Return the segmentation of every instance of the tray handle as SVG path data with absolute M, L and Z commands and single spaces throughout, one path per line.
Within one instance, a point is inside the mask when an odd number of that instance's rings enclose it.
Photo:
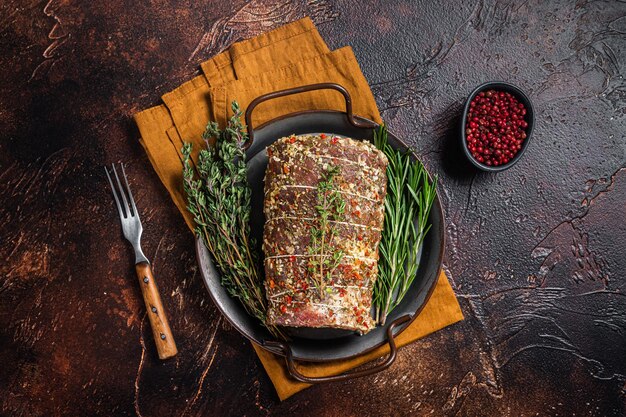
M 311 377 L 301 374 L 296 368 L 291 349 L 287 344 L 277 341 L 270 341 L 264 342 L 264 346 L 271 348 L 276 348 L 280 350 L 284 353 L 288 370 L 291 377 L 303 383 L 314 384 L 328 382 L 344 381 L 355 378 L 367 376 L 377 373 L 386 369 L 395 361 L 398 349 L 395 343 L 393 332 L 394 328 L 411 320 L 413 315 L 408 314 L 398 318 L 389 325 L 386 332 L 390 350 L 389 355 L 385 361 L 373 367 L 356 371 L 350 371 L 337 375 L 317 377 Z
M 319 83 L 286 89 L 268 93 L 260 96 L 253 100 L 248 106 L 245 113 L 245 121 L 248 132 L 248 139 L 243 148 L 247 150 L 252 144 L 254 140 L 254 130 L 252 126 L 252 113 L 256 106 L 263 102 L 277 98 L 311 91 L 329 89 L 335 90 L 339 92 L 344 96 L 346 107 L 346 113 L 348 120 L 353 126 L 361 128 L 375 128 L 377 124 L 359 121 L 355 119 L 352 108 L 352 102 L 350 94 L 345 88 L 338 84 L 334 83 Z

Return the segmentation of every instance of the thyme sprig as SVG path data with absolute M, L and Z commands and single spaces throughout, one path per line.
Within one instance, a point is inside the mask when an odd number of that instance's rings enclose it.
M 202 136 L 206 146 L 200 150 L 195 169 L 191 160 L 192 143 L 185 143 L 182 149 L 184 160 L 183 174 L 184 182 L 184 190 L 187 196 L 189 212 L 193 215 L 196 226 L 194 230 L 196 235 L 200 236 L 210 252 L 221 274 L 221 283 L 230 295 L 240 300 L 247 312 L 265 324 L 267 305 L 258 256 L 255 250 L 255 242 L 250 237 L 250 204 L 251 192 L 247 179 L 247 170 L 243 145 L 247 139 L 247 134 L 241 121 L 241 111 L 237 103 L 232 102 L 233 115 L 224 130 L 220 130 L 216 122 L 209 122 Z M 275 327 L 267 326 L 273 334 L 280 335 Z
M 307 250 L 311 256 L 308 263 L 308 270 L 321 298 L 326 290 L 326 284 L 331 281 L 333 272 L 340 265 L 345 253 L 332 244 L 332 239 L 338 234 L 335 226 L 331 224 L 330 219 L 337 221 L 342 220 L 345 210 L 345 201 L 336 186 L 335 179 L 341 172 L 338 166 L 331 165 L 323 172 L 322 177 L 317 186 L 317 204 L 315 208 L 318 214 L 317 224 L 311 227 L 311 243 Z
M 425 237 L 431 226 L 427 221 L 436 193 L 437 178 L 430 182 L 428 174 L 423 165 L 418 161 L 412 161 L 409 153 L 397 151 L 389 145 L 386 126 L 382 125 L 374 132 L 374 142 L 377 148 L 384 152 L 388 159 L 387 176 L 388 181 L 387 194 L 384 204 L 385 208 L 384 226 L 379 251 L 381 256 L 378 266 L 378 275 L 373 294 L 373 301 L 375 308 L 375 320 L 384 325 L 387 316 L 403 299 L 415 278 L 419 265 L 419 253 Z

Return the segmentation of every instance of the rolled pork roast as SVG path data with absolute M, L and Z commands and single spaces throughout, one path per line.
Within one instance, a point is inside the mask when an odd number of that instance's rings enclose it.
M 320 134 L 291 136 L 277 140 L 267 149 L 269 161 L 265 176 L 264 212 L 266 219 L 263 238 L 266 295 L 268 299 L 268 323 L 287 327 L 340 328 L 366 333 L 375 326 L 371 313 L 373 286 L 377 276 L 378 250 L 384 218 L 384 202 L 387 180 L 386 173 L 387 157 L 370 143 L 337 136 Z

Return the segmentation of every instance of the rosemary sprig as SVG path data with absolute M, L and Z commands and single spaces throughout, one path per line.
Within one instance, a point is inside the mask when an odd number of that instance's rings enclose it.
M 386 126 L 382 125 L 375 131 L 374 142 L 377 148 L 384 152 L 389 161 L 387 169 L 388 188 L 385 203 L 385 212 L 384 225 L 379 250 L 381 257 L 378 264 L 379 272 L 373 294 L 373 302 L 375 306 L 375 320 L 384 325 L 387 316 L 403 299 L 415 278 L 419 263 L 418 255 L 425 237 L 431 226 L 427 221 L 436 193 L 437 178 L 431 183 L 424 167 L 419 161 L 411 161 L 409 152 L 403 153 L 392 148 L 389 144 Z
M 215 122 L 210 122 L 202 136 L 207 147 L 200 150 L 195 170 L 191 161 L 192 143 L 185 143 L 182 149 L 184 160 L 183 174 L 184 180 L 184 188 L 188 201 L 188 210 L 193 214 L 196 225 L 195 233 L 203 239 L 221 273 L 221 283 L 230 295 L 240 300 L 248 313 L 265 323 L 267 306 L 258 257 L 254 250 L 255 244 L 250 237 L 250 202 L 251 192 L 247 179 L 247 168 L 245 162 L 245 152 L 243 146 L 247 139 L 247 134 L 241 121 L 241 111 L 237 103 L 233 101 L 232 108 L 234 114 L 222 132 Z M 280 335 L 278 329 L 267 326 L 274 335 Z
M 331 165 L 324 172 L 320 181 L 317 186 L 317 204 L 315 208 L 319 216 L 317 225 L 311 227 L 311 242 L 307 252 L 311 255 L 308 265 L 308 270 L 314 283 L 322 299 L 326 288 L 326 283 L 330 281 L 334 271 L 342 261 L 344 254 L 342 250 L 333 247 L 331 243 L 337 232 L 336 228 L 329 222 L 331 218 L 336 221 L 341 219 L 345 211 L 345 201 L 336 187 L 335 179 L 340 173 L 339 167 Z

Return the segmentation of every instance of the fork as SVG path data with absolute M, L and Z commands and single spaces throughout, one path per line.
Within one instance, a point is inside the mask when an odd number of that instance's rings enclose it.
M 135 202 L 125 174 L 124 165 L 120 163 L 121 170 L 125 186 L 123 187 L 114 164 L 111 171 L 115 179 L 115 184 L 109 171 L 105 166 L 106 174 L 111 187 L 120 218 L 124 237 L 132 244 L 135 254 L 135 267 L 153 334 L 158 353 L 160 359 L 166 359 L 174 356 L 178 353 L 175 341 L 168 322 L 158 288 L 151 269 L 150 263 L 141 250 L 140 240 L 143 230 Z

